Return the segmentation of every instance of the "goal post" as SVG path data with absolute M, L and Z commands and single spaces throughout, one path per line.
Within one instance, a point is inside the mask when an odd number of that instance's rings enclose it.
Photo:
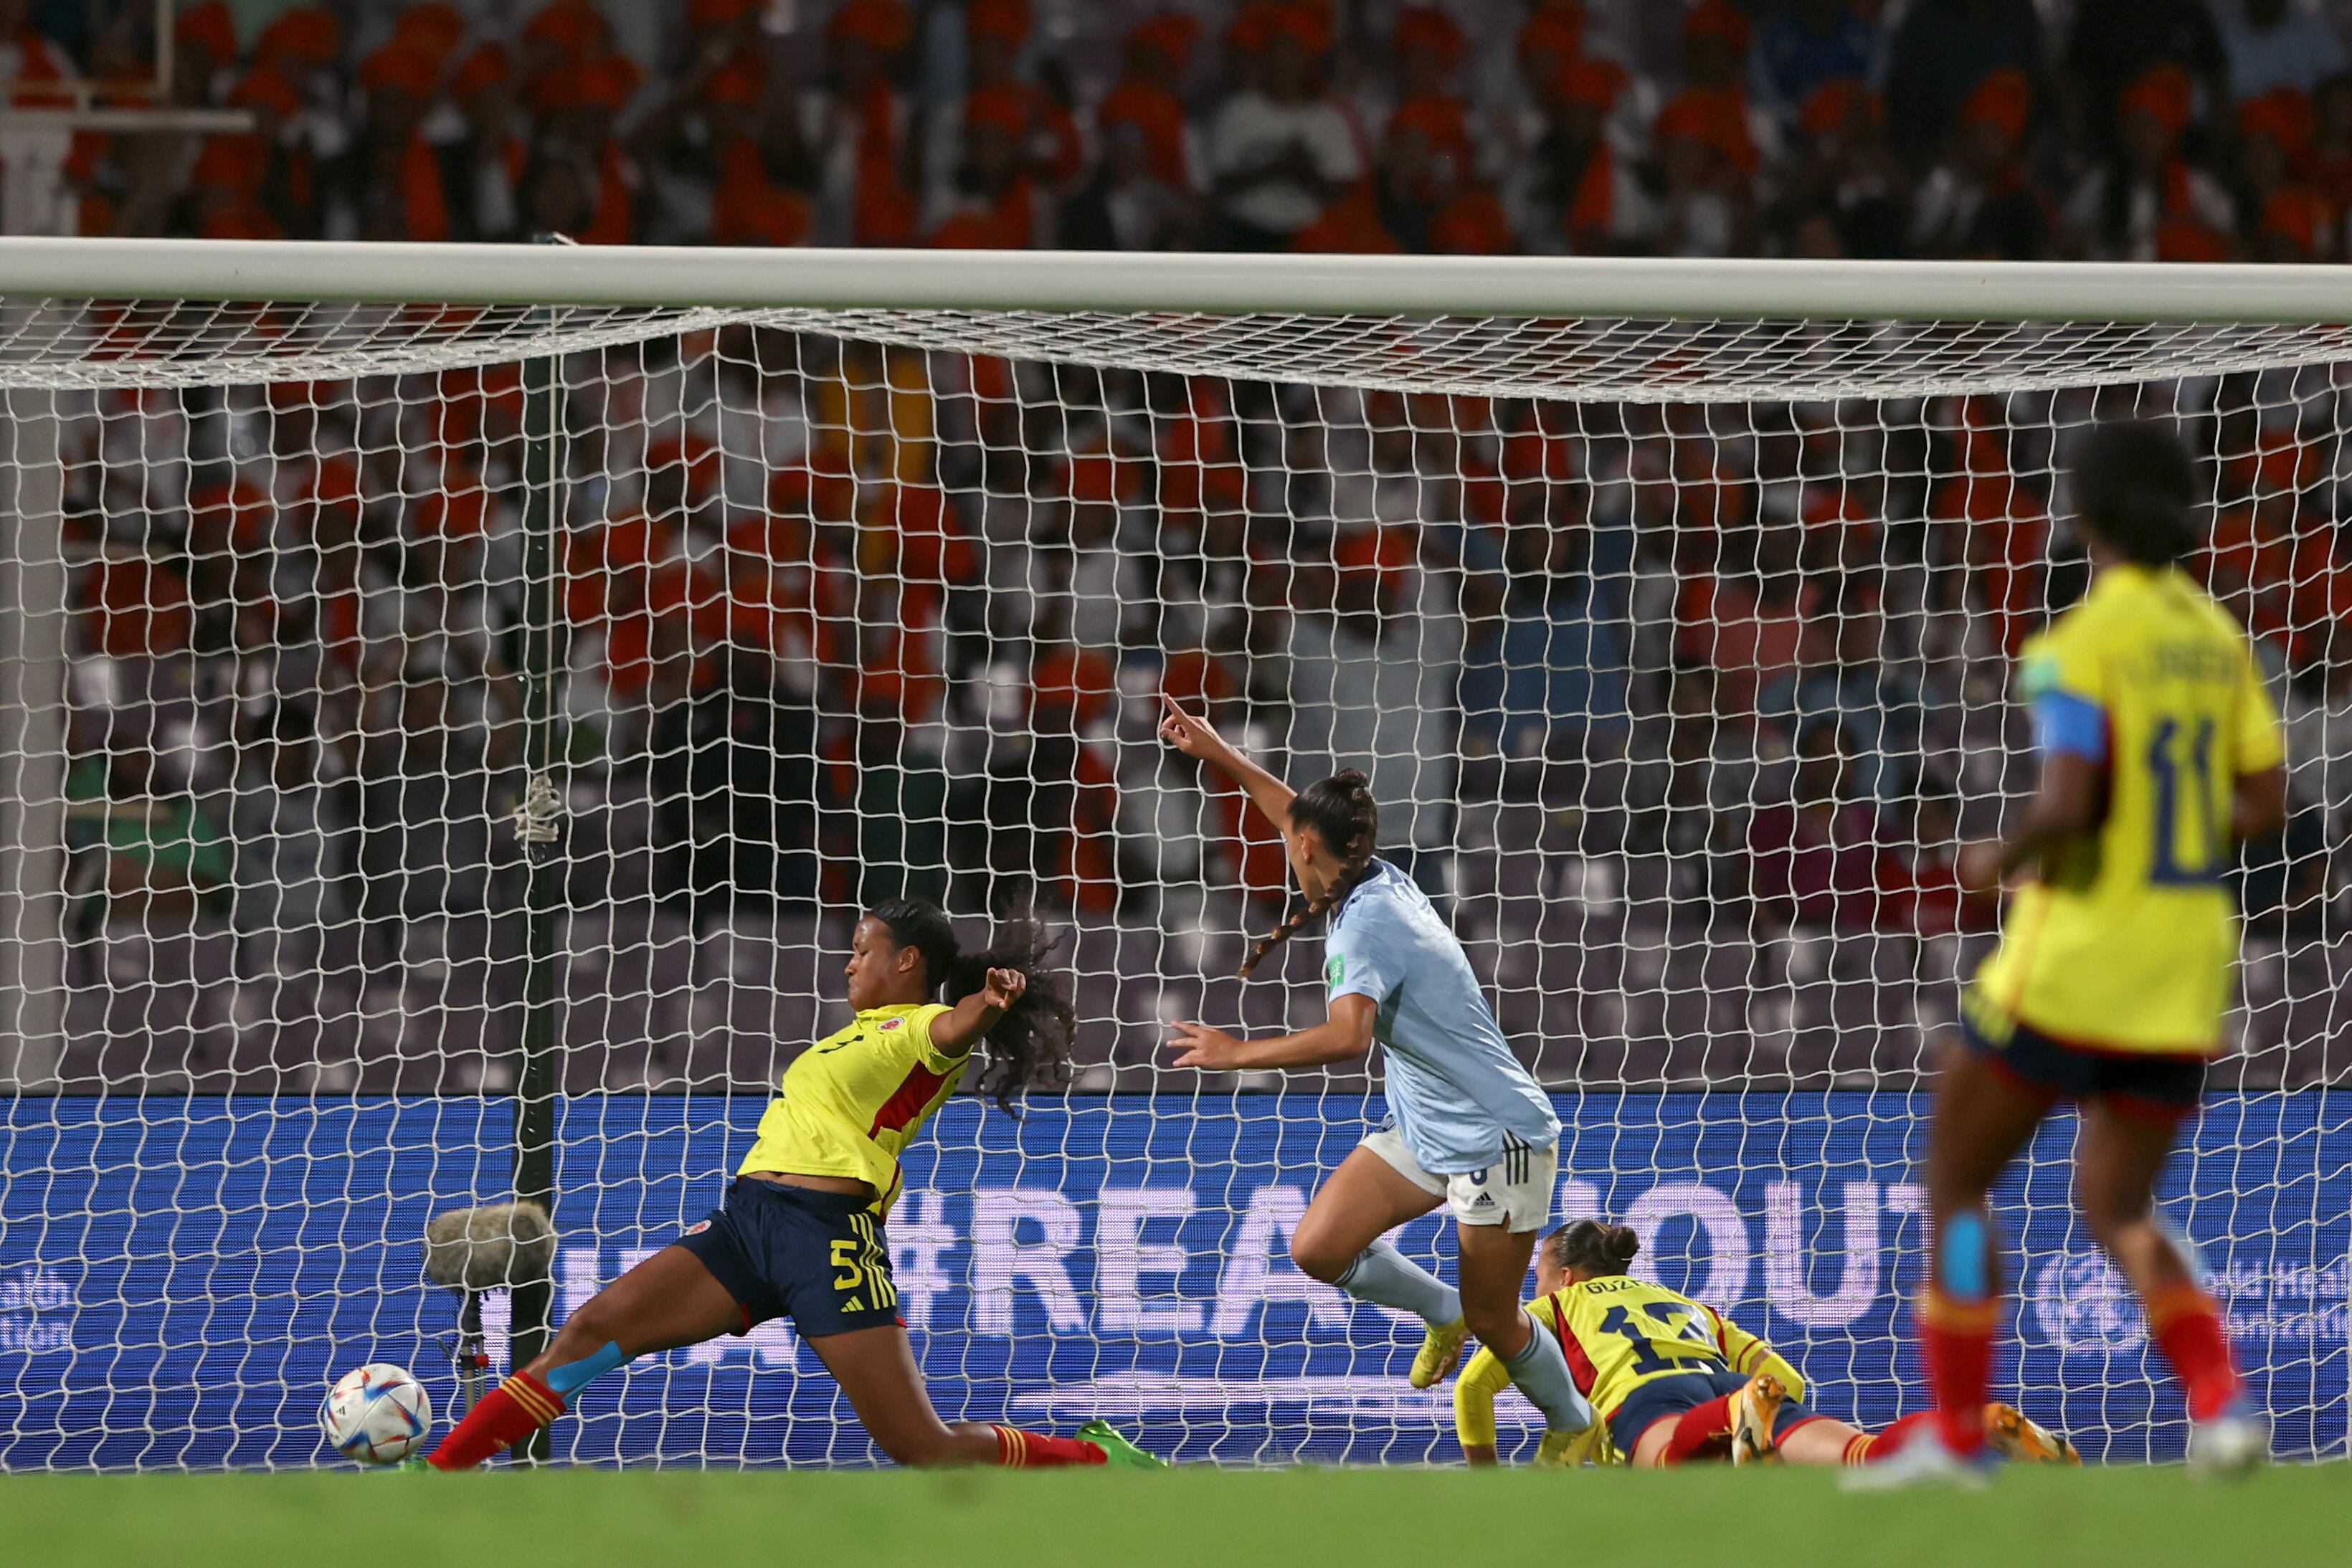
M 2342 1455 L 2352 1408 L 2343 1061 L 2340 838 L 2352 797 L 2352 289 L 2340 268 L 717 250 L 19 239 L 0 241 L 0 1470 L 324 1463 L 310 1412 L 336 1374 L 370 1359 L 408 1365 L 448 1408 L 457 1304 L 420 1278 L 433 1214 L 517 1197 L 548 1203 L 561 1233 L 551 1280 L 481 1303 L 499 1361 L 715 1204 L 783 1062 L 837 1021 L 848 916 L 889 895 L 938 897 L 976 936 L 992 910 L 1031 903 L 1066 928 L 1081 1026 L 1075 1075 L 1011 1120 L 967 1095 L 942 1110 L 887 1228 L 906 1317 L 943 1414 L 1054 1424 L 1103 1413 L 1181 1458 L 1412 1463 L 1454 1458 L 1447 1399 L 1403 1385 L 1416 1334 L 1291 1269 L 1289 1227 L 1381 1106 L 1372 1069 L 1234 1081 L 1171 1069 L 1165 1026 L 1189 1017 L 1263 1032 L 1320 1016 L 1312 928 L 1243 986 L 1240 953 L 1283 915 L 1286 867 L 1265 823 L 1156 742 L 1165 693 L 1299 778 L 1361 766 L 1382 806 L 1382 848 L 1437 899 L 1565 1124 L 1559 1212 L 1633 1223 L 1651 1269 L 1788 1350 L 1826 1412 L 1875 1427 L 1921 1401 L 1906 1307 L 1925 1232 L 1916 1176 L 1923 1069 L 1992 932 L 1951 875 L 1957 843 L 1990 831 L 2032 775 L 2007 673 L 2021 641 L 2083 588 L 2063 474 L 2081 431 L 2123 412 L 2173 421 L 2196 454 L 2211 537 L 2195 567 L 2253 633 L 2290 720 L 2294 821 L 2239 870 L 2246 961 L 2213 1095 L 2162 1196 L 2202 1252 L 2284 1452 Z M 2095 1458 L 2174 1458 L 2186 1432 L 2124 1287 L 2070 1218 L 2061 1122 L 1999 1194 L 2017 1284 L 2001 1376 Z M 772 1323 L 600 1382 L 550 1440 L 556 1459 L 676 1465 L 871 1462 L 874 1453 L 789 1327 Z M 1452 1251 L 1424 1220 L 1403 1241 L 1433 1262 Z

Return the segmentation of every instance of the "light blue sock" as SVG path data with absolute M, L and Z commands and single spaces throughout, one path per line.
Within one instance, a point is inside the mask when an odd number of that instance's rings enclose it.
M 551 1369 L 544 1379 L 548 1388 L 568 1403 L 574 1393 L 599 1375 L 621 1364 L 628 1359 L 615 1342 L 607 1342 L 602 1348 L 583 1359 Z
M 1405 1257 L 1385 1239 L 1373 1241 L 1334 1283 L 1353 1297 L 1416 1314 L 1432 1327 L 1445 1327 L 1459 1321 L 1463 1313 L 1457 1291 Z
M 1591 1426 L 1594 1415 L 1589 1403 L 1577 1387 L 1560 1346 L 1548 1330 L 1522 1311 L 1530 1331 L 1528 1344 L 1514 1357 L 1504 1358 L 1503 1364 L 1516 1386 L 1543 1413 L 1549 1430 L 1570 1433 L 1582 1431 Z

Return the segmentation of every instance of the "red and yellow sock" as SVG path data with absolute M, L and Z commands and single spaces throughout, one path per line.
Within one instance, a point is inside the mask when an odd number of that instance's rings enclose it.
M 1107 1454 L 1098 1445 L 1082 1440 L 1059 1437 L 998 1424 L 992 1427 L 997 1438 L 1000 1465 L 1005 1468 L 1026 1469 L 1099 1465 L 1107 1463 Z
M 1878 1461 L 1899 1452 L 1917 1430 L 1937 1425 L 1937 1414 L 1933 1410 L 1916 1412 L 1900 1418 L 1878 1433 L 1860 1432 L 1849 1440 L 1842 1457 L 1846 1467 L 1857 1467 Z
M 2197 1285 L 2184 1283 L 2156 1293 L 2145 1303 L 2151 1334 L 2183 1384 L 2191 1419 L 2204 1422 L 2221 1415 L 2238 1396 L 2242 1387 L 2218 1302 Z
M 1663 1465 L 1673 1466 L 1706 1458 L 1727 1457 L 1731 1427 L 1730 1396 L 1722 1396 L 1686 1411 L 1678 1418 L 1662 1458 Z M 1725 1450 L 1719 1455 L 1708 1453 L 1708 1448 L 1719 1446 Z
M 428 1463 L 441 1470 L 466 1470 L 479 1465 L 499 1450 L 514 1445 L 551 1423 L 565 1411 L 564 1400 L 527 1372 L 518 1372 L 485 1396 L 462 1418 L 430 1455 Z
M 1983 1412 L 1989 1383 L 1993 1335 L 2000 1307 L 1997 1299 L 1970 1301 L 1956 1301 L 1931 1286 L 1916 1311 L 1923 1366 L 1935 1404 L 1938 1427 L 1945 1445 L 1961 1456 L 1972 1456 L 1983 1447 L 1985 1437 Z

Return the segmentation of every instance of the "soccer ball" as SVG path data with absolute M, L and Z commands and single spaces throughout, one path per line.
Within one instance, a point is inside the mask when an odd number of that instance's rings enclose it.
M 320 1406 L 320 1419 L 328 1444 L 345 1457 L 364 1465 L 392 1465 L 402 1461 L 418 1447 L 431 1427 L 433 1416 L 430 1395 L 405 1369 L 390 1364 L 372 1363 L 347 1373 L 333 1386 Z

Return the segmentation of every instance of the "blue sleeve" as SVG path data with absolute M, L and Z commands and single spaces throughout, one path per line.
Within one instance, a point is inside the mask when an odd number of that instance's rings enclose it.
M 2079 695 L 2052 687 L 2044 689 L 2032 698 L 2032 712 L 2035 745 L 2045 756 L 2064 753 L 2099 763 L 2106 759 L 2106 718 L 2103 708 Z
M 1363 995 L 1383 1004 L 1402 982 L 1404 963 L 1397 944 L 1382 941 L 1376 912 L 1367 908 L 1326 938 L 1327 1000 L 1334 1000 L 1345 995 Z

